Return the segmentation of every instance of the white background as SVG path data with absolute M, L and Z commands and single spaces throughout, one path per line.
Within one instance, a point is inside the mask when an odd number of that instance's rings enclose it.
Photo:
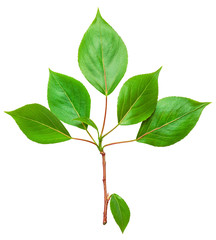
M 81 1 L 45 1 L 3 0 L 0 4 L 0 22 L 1 26 L 0 51 L 0 134 L 0 240 L 41 240 L 98 239 L 193 240 L 216 240 L 216 159 L 215 155 L 216 89 L 216 47 L 215 25 L 216 21 L 214 1 L 185 0 L 179 1 L 168 0 L 136 1 Z M 78 67 L 77 58 L 78 47 L 84 33 L 94 18 L 98 7 L 103 17 L 119 34 L 127 46 L 129 57 L 127 72 L 115 91 L 109 97 L 107 122 L 105 132 L 114 127 L 117 121 L 116 112 L 116 105 L 118 93 L 122 85 L 129 77 L 139 74 L 152 72 L 163 66 L 159 79 L 159 98 L 167 96 L 184 96 L 200 101 L 212 101 L 211 105 L 207 106 L 195 128 L 184 140 L 170 147 L 158 148 L 138 143 L 123 144 L 107 147 L 107 180 L 109 193 L 117 193 L 125 199 L 131 209 L 131 220 L 123 236 L 109 213 L 107 226 L 102 226 L 103 197 L 101 156 L 93 145 L 72 140 L 64 143 L 49 145 L 42 145 L 29 141 L 21 132 L 11 117 L 5 114 L 4 110 L 10 111 L 29 103 L 39 103 L 48 107 L 46 96 L 48 77 L 48 69 L 72 76 L 85 84 L 92 98 L 91 117 L 101 128 L 104 110 L 104 96 L 92 87 L 84 77 Z M 131 127 L 119 127 L 106 139 L 106 143 L 121 140 L 134 139 L 139 128 L 139 124 Z M 73 137 L 88 137 L 84 131 L 65 124 Z

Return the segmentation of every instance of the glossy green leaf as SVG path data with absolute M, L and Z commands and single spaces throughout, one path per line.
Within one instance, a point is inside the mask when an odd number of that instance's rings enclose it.
M 91 100 L 88 92 L 83 84 L 77 80 L 71 77 L 58 73 L 54 72 L 50 70 L 50 73 L 48 87 L 48 100 L 49 106 L 51 110 L 58 118 L 64 122 L 78 127 L 84 130 L 87 126 L 77 121 L 73 120 L 76 118 L 85 117 L 89 118 L 90 114 L 90 110 Z
M 121 125 L 126 125 L 135 124 L 145 120 L 151 116 L 154 111 L 156 107 L 158 96 L 158 78 L 161 68 L 155 72 L 147 74 L 139 75 L 133 77 L 126 81 L 122 87 L 119 94 L 117 108 L 118 123 Z
M 90 83 L 99 91 L 105 95 L 110 95 L 116 87 L 124 75 L 126 71 L 128 59 L 127 50 L 125 45 L 119 35 L 115 31 L 101 16 L 99 9 L 96 16 L 96 17 L 84 35 L 79 48 L 78 57 L 79 66 L 83 74 Z
M 155 146 L 168 146 L 174 144 L 182 139 L 193 129 L 197 122 L 203 110 L 209 103 L 207 102 L 198 102 L 188 98 L 180 97 L 168 97 L 160 100 L 157 105 L 156 109 L 153 115 L 148 119 L 142 123 L 139 131 L 137 136 L 138 142 L 149 144 Z
M 130 210 L 128 206 L 124 200 L 118 195 L 116 194 L 112 194 L 111 197 L 110 204 L 110 208 L 113 216 L 117 224 L 120 228 L 122 232 L 123 233 L 130 219 Z
M 10 115 L 15 120 L 19 127 L 26 136 L 31 140 L 35 142 L 44 144 L 55 143 L 66 141 L 71 139 L 71 136 L 63 125 L 53 113 L 43 106 L 38 104 L 29 104 L 24 106 L 13 111 L 5 112 Z
M 89 125 L 95 129 L 96 129 L 99 134 L 98 129 L 96 125 L 91 119 L 87 118 L 77 118 L 73 120 L 79 121 L 87 125 Z

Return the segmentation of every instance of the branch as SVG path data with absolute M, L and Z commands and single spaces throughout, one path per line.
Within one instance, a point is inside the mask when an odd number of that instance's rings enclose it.
M 106 136 L 119 126 L 119 124 L 118 124 L 108 132 L 107 133 L 103 135 L 103 138 Z
M 117 144 L 126 143 L 128 143 L 140 140 L 140 139 L 154 131 L 158 129 L 158 128 L 155 129 L 150 131 L 144 134 L 143 135 L 136 139 L 124 141 L 116 142 L 104 145 L 103 148 L 109 146 Z
M 105 103 L 105 108 L 104 119 L 102 128 L 100 136 L 102 136 L 104 129 L 106 120 L 107 108 L 107 96 L 106 94 Z
M 133 139 L 135 140 L 131 140 L 116 142 L 107 144 L 102 147 L 105 148 L 105 147 L 117 144 L 126 143 L 137 141 L 137 139 Z
M 83 141 L 93 144 L 97 146 L 98 145 L 94 142 L 84 139 L 76 138 L 71 138 L 75 140 Z

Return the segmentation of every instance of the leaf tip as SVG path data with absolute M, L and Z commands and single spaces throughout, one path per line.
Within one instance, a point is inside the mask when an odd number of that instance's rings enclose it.
M 12 118 L 13 116 L 13 114 L 15 110 L 11 110 L 13 111 L 5 111 L 3 112 L 11 116 Z
M 160 72 L 163 66 L 162 66 L 155 72 Z
M 100 11 L 98 7 L 96 16 L 99 17 L 97 16 L 101 17 Z
M 202 103 L 204 106 L 205 107 L 212 103 L 213 102 L 204 102 Z
M 100 12 L 99 8 L 98 7 L 97 12 L 95 19 L 95 20 L 99 19 L 97 20 L 102 19 L 103 19 Z
M 5 113 L 9 115 L 10 115 L 10 112 L 8 111 L 4 111 L 4 113 Z
M 127 227 L 124 228 L 120 227 L 120 229 L 122 233 L 123 234 L 126 228 Z

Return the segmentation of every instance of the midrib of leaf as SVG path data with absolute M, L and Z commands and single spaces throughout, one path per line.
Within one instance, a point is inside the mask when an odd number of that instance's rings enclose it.
M 101 25 L 99 21 L 99 25 L 100 37 L 101 47 L 102 61 L 104 73 L 105 88 L 105 94 L 107 97 L 107 85 L 106 74 L 104 60 L 103 45 L 102 37 L 101 30 Z
M 70 139 L 72 139 L 70 136 L 56 129 L 51 127 L 52 126 L 47 125 L 36 120 L 34 120 L 30 118 L 25 117 L 17 115 L 15 116 L 21 118 L 28 120 L 39 124 L 46 127 L 51 129 L 69 138 Z
M 64 89 L 60 83 L 56 78 L 53 73 L 53 76 L 55 80 L 61 88 L 63 92 L 68 99 L 76 113 L 79 118 L 80 116 L 73 103 Z
M 136 141 L 140 140 L 140 139 L 149 134 L 155 131 L 159 130 L 164 127 L 176 121 L 177 121 L 182 118 L 189 114 L 191 114 L 191 113 L 196 111 L 204 106 L 206 104 L 202 104 L 202 105 L 195 109 L 186 113 L 179 117 L 171 121 L 166 123 L 161 126 L 154 129 L 148 132 L 147 132 L 141 136 L 136 139 Z
M 51 122 L 52 122 L 52 123 L 57 129 L 56 123 L 55 125 L 55 121 L 54 123 L 53 121 L 50 117 L 49 119 L 49 116 L 48 116 L 41 111 L 40 110 L 40 114 L 41 114 L 45 117 Z
M 124 117 L 120 120 L 119 124 L 121 124 L 121 123 L 124 119 L 134 106 L 141 97 L 146 90 L 147 88 L 150 84 L 152 80 L 155 75 L 156 74 L 154 74 L 151 79 L 148 83 L 145 88 L 138 97 L 135 101 L 131 106 L 127 112 L 125 113 Z

